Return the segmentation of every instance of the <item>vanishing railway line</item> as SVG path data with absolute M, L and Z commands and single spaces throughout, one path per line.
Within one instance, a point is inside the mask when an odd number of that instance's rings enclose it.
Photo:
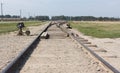
M 52 23 L 48 23 L 50 24 L 44 28 L 42 32 L 41 31 L 37 38 L 20 53 L 19 56 L 14 59 L 14 61 L 9 64 L 2 72 L 3 73 L 120 73 L 120 72 L 113 67 L 107 62 L 100 57 L 95 53 L 92 51 L 86 46 L 83 44 L 91 44 L 85 40 L 77 35 L 78 34 L 73 33 L 69 31 L 63 26 L 58 23 L 56 25 Z M 47 31 L 50 36 L 49 39 L 40 39 L 41 36 L 43 32 L 44 32 Z M 93 54 L 91 55 L 95 58 L 90 57 L 88 53 Z M 85 49 L 87 52 L 86 54 L 83 50 Z M 69 34 L 69 37 L 66 36 Z

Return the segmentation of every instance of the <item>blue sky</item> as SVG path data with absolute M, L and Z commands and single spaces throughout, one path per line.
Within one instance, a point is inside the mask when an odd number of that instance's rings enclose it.
M 22 16 L 28 16 L 26 17 L 30 16 L 43 15 L 55 16 L 58 15 L 75 16 L 95 16 L 97 17 L 102 16 L 106 17 L 104 16 L 111 17 L 120 17 L 120 0 L 0 0 L 3 4 L 4 12 L 4 14 L 18 15 L 20 14 L 20 10 L 22 10 Z

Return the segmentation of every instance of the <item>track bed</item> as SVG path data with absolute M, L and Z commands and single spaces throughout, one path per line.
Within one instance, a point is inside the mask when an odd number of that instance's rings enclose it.
M 96 62 L 87 54 L 84 52 L 83 51 L 71 38 L 66 36 L 67 34 L 63 32 L 57 27 L 55 26 L 57 25 L 52 25 L 47 31 L 50 36 L 50 38 L 48 39 L 41 39 L 41 40 L 38 45 L 37 47 L 31 55 L 27 62 L 25 64 L 18 73 L 110 73 L 108 72 Z

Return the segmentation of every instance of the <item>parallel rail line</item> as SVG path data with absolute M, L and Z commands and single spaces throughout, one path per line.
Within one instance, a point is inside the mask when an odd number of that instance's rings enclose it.
M 81 41 L 85 39 L 78 36 L 74 36 L 77 35 L 73 33 L 68 31 L 67 29 L 62 26 L 59 26 L 61 29 L 62 30 L 66 33 L 69 34 L 69 35 L 72 39 L 76 41 L 86 50 L 95 58 L 100 62 L 106 67 L 112 71 L 112 72 L 116 73 L 120 73 L 120 71 L 118 70 L 109 63 L 103 59 L 103 58 L 98 55 L 88 47 L 85 45 L 83 45 L 85 44 Z
M 22 62 L 24 58 L 25 60 L 25 57 L 29 54 L 27 53 L 31 53 L 37 45 L 40 40 L 40 38 L 41 34 L 47 30 L 51 25 L 51 21 L 43 30 L 44 31 L 39 32 L 41 33 L 36 37 L 38 38 L 33 39 L 35 40 L 31 42 L 18 56 L 1 72 L 4 73 L 15 73 L 16 69 L 17 68 L 19 67 L 17 66 L 21 66 L 21 62 Z M 89 48 L 83 44 L 81 40 L 80 41 L 81 38 L 77 36 L 78 37 L 74 36 L 74 33 L 70 32 L 65 28 L 61 25 L 58 27 L 62 29 L 61 30 L 68 34 L 69 34 L 69 36 L 80 44 L 81 44 L 81 46 L 87 50 L 89 53 L 90 51 L 90 55 L 91 54 L 99 61 L 109 69 L 113 72 L 116 73 L 120 73 L 120 72 L 106 61 L 102 58 Z M 57 24 L 59 24 L 58 22 Z

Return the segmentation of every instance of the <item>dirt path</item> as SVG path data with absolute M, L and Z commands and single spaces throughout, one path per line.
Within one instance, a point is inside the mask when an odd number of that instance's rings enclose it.
M 66 38 L 66 34 L 62 32 L 58 27 L 57 29 L 55 25 L 54 25 L 50 28 L 49 28 L 48 32 L 50 35 L 50 39 L 44 40 L 46 39 L 42 39 L 38 46 L 37 47 L 28 60 L 22 69 L 19 73 L 109 73 L 105 71 L 104 68 L 103 68 L 96 62 L 90 57 L 82 51 L 82 49 L 77 45 L 76 44 L 71 38 L 67 37 Z

